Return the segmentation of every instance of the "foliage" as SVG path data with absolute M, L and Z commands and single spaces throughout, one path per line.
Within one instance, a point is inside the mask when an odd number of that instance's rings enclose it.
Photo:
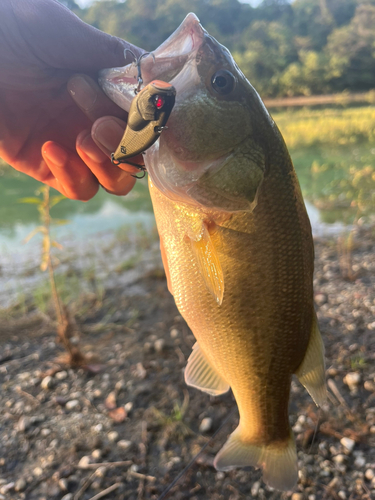
M 346 90 L 353 92 L 371 89 L 374 85 L 375 71 L 375 0 L 265 0 L 256 8 L 236 0 L 134 0 L 98 0 L 85 9 L 80 9 L 73 0 L 59 0 L 87 22 L 102 30 L 122 38 L 147 50 L 152 50 L 165 40 L 190 11 L 195 12 L 205 28 L 231 50 L 243 71 L 263 97 L 283 95 L 307 95 L 339 92 Z
M 321 211 L 326 222 L 341 220 L 346 223 L 351 223 L 361 217 L 372 215 L 375 202 L 375 107 L 368 106 L 359 108 L 304 109 L 277 113 L 273 116 L 280 129 L 289 148 L 302 186 L 305 198 L 313 202 Z

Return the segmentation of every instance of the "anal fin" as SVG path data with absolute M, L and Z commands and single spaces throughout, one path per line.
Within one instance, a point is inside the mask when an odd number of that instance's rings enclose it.
M 218 254 L 213 243 L 208 229 L 205 223 L 203 223 L 202 232 L 198 239 L 190 238 L 191 246 L 194 254 L 196 258 L 199 270 L 209 291 L 220 306 L 222 302 L 224 293 L 224 278 Z
M 314 311 L 314 319 L 309 342 L 303 362 L 301 364 L 295 373 L 302 385 L 304 386 L 311 396 L 316 404 L 320 406 L 325 402 L 327 395 L 325 379 L 324 345 L 321 336 L 318 325 L 316 316 Z
M 214 396 L 226 393 L 230 388 L 229 384 L 228 384 L 206 358 L 198 343 L 193 346 L 193 350 L 189 358 L 185 371 L 185 381 L 187 385 L 194 387 Z

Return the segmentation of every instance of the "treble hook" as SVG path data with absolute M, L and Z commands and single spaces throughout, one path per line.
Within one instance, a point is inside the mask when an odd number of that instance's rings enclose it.
M 155 64 L 155 55 L 151 52 L 146 52 L 142 54 L 137 58 L 133 51 L 128 48 L 124 49 L 124 54 L 125 60 L 127 57 L 126 55 L 128 51 L 134 58 L 133 64 L 137 67 L 138 72 L 137 77 L 138 84 L 136 89 L 133 92 L 137 95 L 140 91 L 143 84 L 143 80 L 141 70 L 141 62 L 143 58 L 149 55 L 151 55 Z

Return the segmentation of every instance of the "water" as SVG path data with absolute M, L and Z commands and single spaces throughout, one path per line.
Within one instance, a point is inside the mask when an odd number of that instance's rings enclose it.
M 101 189 L 93 199 L 85 203 L 67 199 L 62 201 L 52 209 L 51 216 L 60 219 L 68 219 L 67 225 L 57 226 L 52 229 L 55 238 L 62 243 L 67 240 L 74 240 L 78 244 L 86 244 L 91 239 L 100 238 L 105 239 L 108 234 L 124 226 L 130 231 L 136 227 L 141 226 L 150 231 L 155 224 L 146 179 L 138 182 L 131 193 L 125 197 L 114 197 Z M 23 241 L 30 232 L 39 224 L 39 214 L 35 205 L 20 203 L 20 198 L 33 196 L 41 184 L 25 175 L 11 170 L 5 170 L 0 180 L 0 246 L 2 256 L 7 255 L 30 254 L 37 245 L 32 241 L 23 246 Z M 309 194 L 309 199 L 306 203 L 314 231 L 316 235 L 336 234 L 344 229 L 346 221 L 342 218 L 342 211 L 337 212 L 337 218 L 334 211 L 317 209 L 310 200 L 319 200 L 318 193 L 312 191 L 315 184 L 315 190 L 320 192 L 324 191 L 322 185 L 327 184 L 332 175 L 329 171 L 319 177 L 319 182 L 311 180 L 311 175 L 310 171 L 311 159 L 308 154 L 304 156 L 297 151 L 295 155 L 295 161 L 303 191 Z

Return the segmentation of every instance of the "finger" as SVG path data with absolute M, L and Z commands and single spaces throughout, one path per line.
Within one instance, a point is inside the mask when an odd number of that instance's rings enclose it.
M 99 148 L 109 157 L 117 148 L 122 138 L 126 126 L 126 122 L 114 117 L 106 116 L 97 120 L 93 125 L 91 132 L 93 139 Z M 117 166 L 125 171 L 133 174 L 139 172 L 138 168 L 126 163 L 122 163 Z M 132 163 L 136 163 L 140 165 L 144 165 L 143 157 L 142 155 L 138 155 L 128 160 Z
M 96 193 L 98 189 L 98 182 L 94 175 L 79 157 L 75 154 L 63 148 L 58 144 L 49 140 L 42 146 L 42 155 L 47 165 L 55 178 L 57 189 L 65 194 L 68 198 L 84 201 L 91 199 Z M 48 182 L 50 186 L 55 183 Z
M 67 84 L 68 91 L 75 102 L 92 122 L 105 115 L 110 115 L 124 119 L 127 119 L 127 113 L 109 99 L 93 79 L 86 75 L 78 74 L 70 78 Z
M 130 173 L 122 170 L 112 164 L 110 160 L 98 147 L 92 139 L 90 131 L 83 131 L 77 138 L 77 151 L 80 157 L 89 168 L 98 180 L 101 185 L 109 192 L 116 195 L 124 195 L 128 194 L 135 184 L 136 180 Z

